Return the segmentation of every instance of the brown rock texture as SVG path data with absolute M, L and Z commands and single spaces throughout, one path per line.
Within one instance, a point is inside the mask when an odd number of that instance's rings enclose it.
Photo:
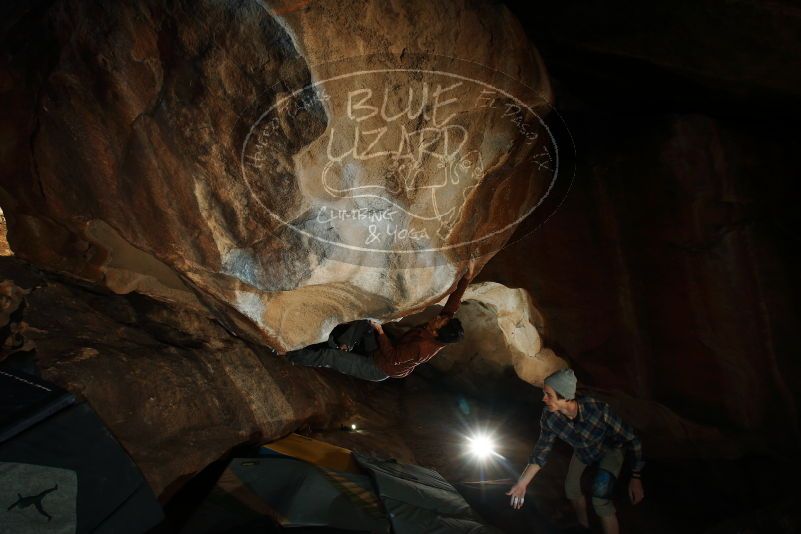
M 133 458 L 156 493 L 167 499 L 186 479 L 240 443 L 274 440 L 304 425 L 335 426 L 353 410 L 354 381 L 337 375 L 294 367 L 228 333 L 213 317 L 138 295 L 122 296 L 65 283 L 35 270 L 14 258 L 0 258 L 0 289 L 25 300 L 24 312 L 16 318 L 22 348 L 9 347 L 0 348 L 0 361 L 33 357 L 43 377 L 86 399 Z M 0 333 L 5 334 L 6 323 L 0 323 Z
M 0 202 L 8 218 L 9 240 L 20 257 L 125 294 L 136 290 L 199 312 L 207 306 L 231 329 L 255 341 L 286 350 L 321 340 L 335 324 L 365 317 L 385 319 L 404 315 L 437 301 L 456 284 L 469 257 L 490 257 L 550 191 L 557 162 L 545 122 L 552 91 L 542 63 L 509 11 L 488 2 L 312 2 L 296 6 L 252 0 L 238 3 L 166 1 L 88 3 L 66 0 L 8 9 L 3 46 L 9 51 L 0 64 L 0 94 L 9 105 L 0 118 Z
M 541 387 L 544 379 L 550 374 L 568 365 L 566 361 L 555 354 L 553 350 L 544 347 L 538 329 L 543 327 L 543 318 L 533 305 L 530 295 L 525 289 L 509 288 L 497 283 L 485 282 L 469 285 L 456 316 L 461 322 L 465 331 L 464 341 L 444 347 L 437 357 L 431 360 L 431 365 L 444 374 L 463 391 L 479 393 L 483 390 L 504 390 L 515 377 L 537 387 Z M 413 317 L 403 321 L 415 324 L 427 318 L 424 313 L 419 318 Z M 438 307 L 426 312 L 430 313 L 438 311 Z
M 2 212 L 0 209 L 0 256 L 7 256 L 13 254 L 8 244 L 7 237 L 7 227 L 5 217 Z

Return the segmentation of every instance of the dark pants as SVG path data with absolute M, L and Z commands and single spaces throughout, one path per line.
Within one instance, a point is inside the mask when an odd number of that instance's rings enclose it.
M 331 348 L 325 344 L 319 344 L 305 348 L 288 352 L 285 358 L 293 364 L 314 367 L 321 367 L 333 369 L 343 374 L 370 381 L 381 381 L 387 379 L 388 375 L 378 368 L 373 357 L 352 352 Z
M 379 349 L 374 331 L 369 322 L 365 320 L 359 320 L 349 323 L 339 325 L 332 331 L 327 342 L 329 347 L 336 349 L 341 345 L 345 345 L 349 347 L 348 351 L 369 355 Z

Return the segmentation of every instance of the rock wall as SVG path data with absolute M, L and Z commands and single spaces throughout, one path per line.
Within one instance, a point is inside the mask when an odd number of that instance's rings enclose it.
M 510 388 L 523 389 L 517 382 L 521 380 L 535 387 L 541 387 L 545 377 L 559 369 L 567 366 L 566 361 L 544 346 L 539 331 L 544 326 L 543 318 L 533 304 L 530 295 L 525 289 L 509 288 L 495 282 L 485 282 L 468 286 L 456 316 L 462 323 L 465 333 L 464 339 L 458 343 L 445 346 L 430 363 L 451 386 L 461 391 L 482 397 L 497 395 L 511 397 Z M 422 312 L 405 318 L 396 325 L 400 329 L 420 324 L 434 317 L 445 303 L 446 299 Z
M 8 244 L 7 237 L 7 227 L 5 217 L 2 212 L 0 209 L 0 256 L 7 256 L 13 254 Z
M 800 341 L 796 333 L 801 327 L 798 245 L 799 217 L 795 158 L 800 139 L 795 125 L 801 116 L 801 80 L 792 59 L 800 48 L 801 14 L 791 2 L 735 3 L 706 0 L 678 9 L 670 2 L 600 4 L 536 3 L 507 1 L 549 67 L 558 109 L 563 115 L 576 145 L 576 176 L 566 200 L 545 225 L 524 227 L 482 272 L 481 279 L 527 289 L 544 319 L 543 342 L 571 362 L 583 384 L 613 391 L 627 415 L 661 444 L 677 425 L 651 426 L 663 416 L 643 416 L 652 401 L 691 421 L 740 436 L 727 438 L 732 449 L 798 455 L 801 393 Z M 702 438 L 692 454 L 711 449 L 709 439 Z
M 790 5 L 705 2 L 683 10 L 657 2 L 660 18 L 638 9 L 581 9 L 552 2 L 519 25 L 507 10 L 487 2 L 172 2 L 84 2 L 61 0 L 2 6 L 4 55 L 0 59 L 0 199 L 14 253 L 33 262 L 121 294 L 146 293 L 163 301 L 163 346 L 122 329 L 149 349 L 128 346 L 98 368 L 93 347 L 46 351 L 47 374 L 103 400 L 112 398 L 100 381 L 85 385 L 81 376 L 124 376 L 137 399 L 150 398 L 145 378 L 164 373 L 160 358 L 175 364 L 173 387 L 189 403 L 182 376 L 200 383 L 232 374 L 235 385 L 217 382 L 211 390 L 233 387 L 237 402 L 208 399 L 222 421 L 241 405 L 250 410 L 216 446 L 242 439 L 244 429 L 268 427 L 277 433 L 312 414 L 262 413 L 242 391 L 250 388 L 238 366 L 258 376 L 253 348 L 221 338 L 223 329 L 282 350 L 320 341 L 335 324 L 363 317 L 390 319 L 421 310 L 449 293 L 471 256 L 483 262 L 505 244 L 521 215 L 538 206 L 551 183 L 544 118 L 552 99 L 551 82 L 523 30 L 546 51 L 560 105 L 576 143 L 576 176 L 564 205 L 545 223 L 532 216 L 483 271 L 483 279 L 527 290 L 542 318 L 543 343 L 574 366 L 584 384 L 640 399 L 655 410 L 627 414 L 643 428 L 655 425 L 648 413 L 669 411 L 708 428 L 759 438 L 732 444 L 732 450 L 777 450 L 795 454 L 799 445 L 799 302 L 796 197 L 792 196 L 799 110 L 797 69 L 790 65 L 799 16 Z M 168 321 L 171 316 L 209 319 L 220 336 L 185 333 L 190 343 L 233 356 L 228 361 L 187 352 L 175 357 L 171 335 L 192 329 Z M 489 336 L 507 336 L 501 321 L 484 313 L 490 306 L 468 304 L 461 313 Z M 484 377 L 512 369 L 492 357 L 472 359 L 465 376 Z M 446 353 L 435 363 L 458 375 L 458 363 Z M 62 308 L 71 309 L 69 291 L 50 289 Z M 106 322 L 91 334 L 100 338 L 122 327 Z M 142 430 L 113 411 L 103 418 Z M 617 26 L 623 14 L 626 27 L 649 28 L 642 32 L 621 32 Z M 42 326 L 67 335 L 70 324 Z M 287 405 L 308 406 L 299 392 Z M 129 299 L 110 299 L 125 311 Z M 122 365 L 130 353 L 147 355 Z M 709 12 L 727 23 L 711 24 Z M 465 82 L 450 89 L 445 79 Z
M 799 446 L 799 413 L 801 371 L 796 356 L 801 349 L 796 332 L 801 323 L 798 311 L 797 238 L 791 229 L 798 213 L 792 202 L 792 145 L 798 136 L 772 122 L 749 119 L 749 123 L 695 114 L 628 111 L 621 99 L 603 103 L 573 90 L 565 95 L 565 114 L 576 140 L 578 163 L 574 186 L 560 210 L 541 228 L 509 245 L 486 266 L 481 278 L 528 289 L 545 320 L 543 341 L 571 362 L 583 384 L 615 390 L 640 399 L 657 401 L 685 418 L 739 434 L 759 437 L 759 446 L 748 440 L 751 450 L 795 451 Z
M 124 294 L 135 290 L 198 311 L 208 307 L 231 329 L 248 338 L 284 350 L 321 340 L 335 324 L 365 317 L 391 319 L 435 303 L 456 284 L 469 257 L 488 259 L 547 193 L 555 171 L 546 117 L 552 93 L 545 69 L 510 12 L 489 2 L 314 2 L 296 6 L 277 2 L 108 2 L 100 4 L 61 0 L 6 8 L 0 91 L 9 108 L 0 119 L 0 204 L 8 217 L 9 241 L 19 257 Z M 542 156 L 549 160 L 538 167 L 529 164 Z
M 190 477 L 240 443 L 274 440 L 304 425 L 335 427 L 352 412 L 359 383 L 333 373 L 320 373 L 310 369 L 292 367 L 265 350 L 254 347 L 233 336 L 208 315 L 138 295 L 121 296 L 62 282 L 14 258 L 0 258 L 0 363 L 35 372 L 88 401 L 143 472 L 154 491 L 165 500 Z

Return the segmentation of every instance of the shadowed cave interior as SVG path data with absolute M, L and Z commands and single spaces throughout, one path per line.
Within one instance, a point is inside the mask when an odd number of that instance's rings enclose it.
M 591 464 L 580 480 L 589 511 L 589 528 L 582 528 L 564 490 L 573 448 L 559 438 L 527 490 L 524 508 L 515 511 L 506 494 L 522 474 L 541 435 L 544 379 L 570 367 L 578 380 L 578 395 L 605 402 L 642 441 L 644 500 L 635 506 L 627 494 L 636 462 L 628 452 L 612 491 L 620 533 L 801 533 L 799 278 L 796 151 L 799 145 L 801 14 L 791 2 L 573 3 L 500 1 L 356 2 L 271 0 L 234 2 L 42 0 L 4 4 L 0 37 L 0 377 L 0 513 L 9 532 L 272 532 L 605 532 L 589 498 L 600 467 Z M 290 362 L 305 346 L 328 350 L 331 331 L 364 320 L 380 323 L 394 352 L 414 334 L 436 348 L 405 376 L 368 324 L 360 345 L 344 349 L 387 379 L 376 382 Z M 435 320 L 467 280 L 456 316 L 465 334 L 449 344 L 413 327 Z M 478 434 L 491 436 L 495 451 L 478 460 L 469 445 Z M 407 482 L 419 501 L 390 495 Z

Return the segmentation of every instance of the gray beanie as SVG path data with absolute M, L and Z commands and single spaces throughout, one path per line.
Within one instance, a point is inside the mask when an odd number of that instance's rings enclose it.
M 552 388 L 563 397 L 566 399 L 571 400 L 575 398 L 577 380 L 572 369 L 567 368 L 558 371 L 545 378 L 544 383 Z

